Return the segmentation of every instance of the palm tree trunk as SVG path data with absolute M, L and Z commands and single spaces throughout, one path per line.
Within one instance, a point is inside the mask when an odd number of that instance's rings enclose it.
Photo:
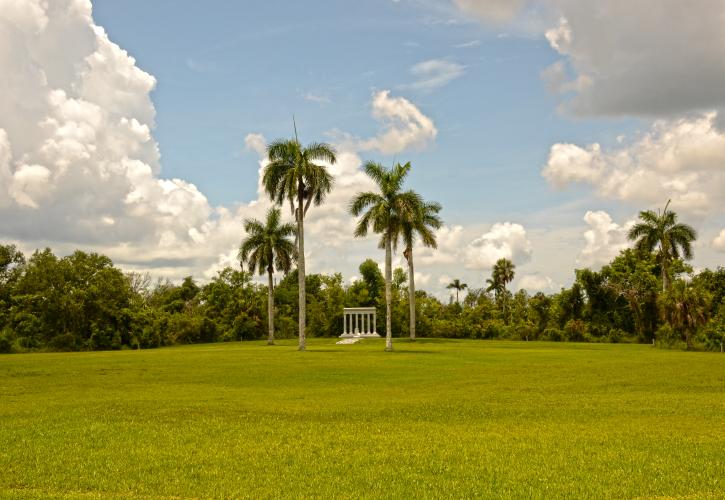
M 268 345 L 274 345 L 274 308 L 273 285 L 273 272 L 270 267 L 268 270 L 268 335 Z
M 460 289 L 456 288 L 456 302 L 458 306 L 459 304 L 459 290 Z
M 416 338 L 416 310 L 415 287 L 414 273 L 413 250 L 411 246 L 410 248 L 406 249 L 406 255 L 408 263 L 409 273 L 409 299 L 410 321 L 410 325 L 409 329 L 410 333 L 410 340 L 414 341 Z
M 669 288 L 669 279 L 667 266 L 666 261 L 667 260 L 663 257 L 661 266 L 662 270 L 663 292 L 666 292 Z
M 299 315 L 298 319 L 299 329 L 299 345 L 298 350 L 303 351 L 306 349 L 306 338 L 305 334 L 306 320 L 306 301 L 305 278 L 304 230 L 303 219 L 304 221 L 303 202 L 304 187 L 301 182 L 298 189 L 297 224 L 298 252 L 298 289 Z
M 391 241 L 389 235 L 386 238 L 385 273 L 385 288 L 386 310 L 386 344 L 385 351 L 393 351 L 392 342 L 392 294 L 391 290 L 392 272 L 392 254 Z

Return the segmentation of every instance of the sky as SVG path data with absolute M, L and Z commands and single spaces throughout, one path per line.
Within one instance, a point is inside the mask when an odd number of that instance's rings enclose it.
M 326 140 L 338 150 L 338 163 L 329 166 L 337 182 L 325 205 L 311 209 L 306 227 L 308 271 L 341 273 L 350 282 L 364 258 L 384 259 L 373 238 L 354 240 L 347 206 L 354 193 L 374 187 L 360 169 L 366 161 L 413 163 L 407 185 L 443 206 L 438 250 L 416 248 L 417 285 L 442 296 L 453 277 L 480 288 L 498 257 L 511 258 L 517 270 L 513 288 L 550 292 L 572 283 L 575 268 L 599 268 L 629 244 L 625 235 L 640 210 L 662 208 L 666 203 L 699 232 L 692 264 L 697 269 L 722 265 L 725 255 L 725 86 L 725 3 L 718 0 L 683 2 L 672 0 L 404 0 L 265 2 L 94 0 L 0 0 L 0 242 L 14 243 L 27 252 L 48 246 L 61 255 L 78 248 L 107 254 L 122 268 L 177 280 L 187 275 L 208 281 L 225 265 L 239 266 L 236 256 L 246 217 L 263 218 L 271 203 L 258 184 L 268 141 L 293 137 L 293 115 L 303 143 Z

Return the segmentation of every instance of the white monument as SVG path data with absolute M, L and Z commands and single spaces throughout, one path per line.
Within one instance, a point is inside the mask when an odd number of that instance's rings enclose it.
M 353 308 L 344 308 L 344 322 L 343 333 L 339 336 L 342 338 L 376 338 L 381 336 L 377 333 L 376 322 L 376 307 L 355 307 Z

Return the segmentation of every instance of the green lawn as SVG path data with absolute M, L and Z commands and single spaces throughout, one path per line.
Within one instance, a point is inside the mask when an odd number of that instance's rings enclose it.
M 332 339 L 312 339 L 307 352 L 297 353 L 292 340 L 270 348 L 260 343 L 213 344 L 142 351 L 0 356 L 0 498 L 176 497 L 432 497 L 663 497 L 725 498 L 725 355 L 658 350 L 648 346 L 469 341 L 396 341 L 394 353 L 383 353 L 383 340 L 368 340 L 356 345 L 337 346 Z

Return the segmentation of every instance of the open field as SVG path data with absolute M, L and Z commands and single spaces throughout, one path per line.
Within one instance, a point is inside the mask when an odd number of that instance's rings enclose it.
M 395 353 L 382 353 L 383 342 L 368 340 L 352 346 L 335 346 L 333 339 L 312 339 L 307 353 L 297 353 L 292 340 L 271 348 L 259 343 L 213 344 L 140 351 L 0 356 L 0 498 L 117 496 L 122 497 L 167 497 L 374 496 L 397 497 L 429 496 L 540 497 L 659 497 L 722 498 L 725 494 L 725 355 L 666 351 L 639 345 L 574 344 L 420 340 L 413 344 L 397 340 Z

